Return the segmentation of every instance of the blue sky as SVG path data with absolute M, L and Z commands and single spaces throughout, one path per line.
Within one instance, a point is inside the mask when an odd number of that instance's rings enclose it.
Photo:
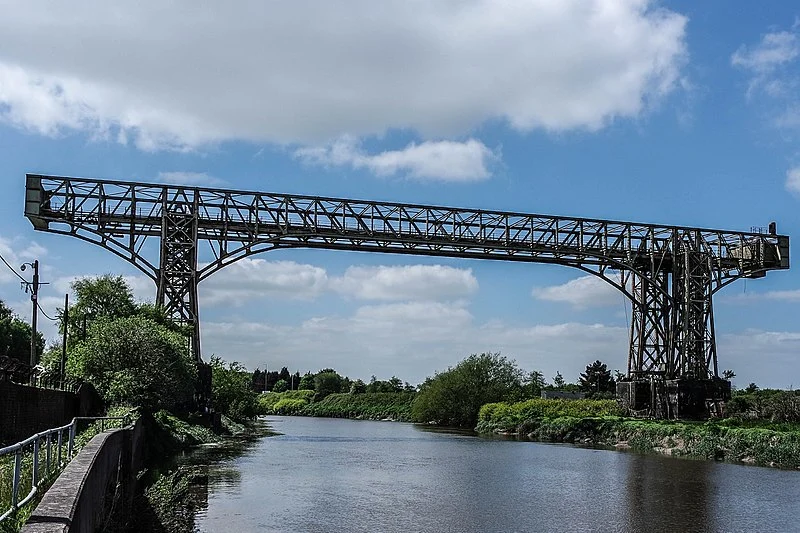
M 111 272 L 128 276 L 138 298 L 154 299 L 155 287 L 131 266 L 102 249 L 65 237 L 34 232 L 22 213 L 25 172 L 213 186 L 747 230 L 776 220 L 780 234 L 797 235 L 800 224 L 800 12 L 795 2 L 648 2 L 643 0 L 531 2 L 449 1 L 233 2 L 202 8 L 187 2 L 142 2 L 123 7 L 103 2 L 0 2 L 0 212 L 0 252 L 15 265 L 37 257 L 43 265 L 43 307 L 52 314 L 74 277 Z M 615 369 L 625 370 L 629 311 L 620 293 L 567 267 L 311 250 L 268 252 L 225 268 L 201 285 L 203 351 L 256 368 L 286 366 L 303 371 L 332 366 L 355 378 L 396 376 L 415 383 L 475 352 L 498 350 L 550 378 L 558 371 L 572 381 L 587 363 L 599 358 Z M 800 386 L 800 280 L 792 269 L 728 286 L 715 299 L 720 367 L 735 370 L 737 385 Z M 0 269 L 0 296 L 26 320 L 31 313 L 12 273 Z M 45 320 L 45 333 L 54 338 L 56 329 Z

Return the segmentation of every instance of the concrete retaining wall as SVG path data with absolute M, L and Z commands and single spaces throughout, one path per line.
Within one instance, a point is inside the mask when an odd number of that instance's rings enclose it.
M 94 436 L 68 465 L 44 496 L 23 528 L 22 533 L 92 533 L 102 529 L 112 511 L 127 516 L 131 507 L 134 491 L 136 474 L 142 467 L 142 454 L 144 426 L 139 419 L 132 427 L 108 431 Z

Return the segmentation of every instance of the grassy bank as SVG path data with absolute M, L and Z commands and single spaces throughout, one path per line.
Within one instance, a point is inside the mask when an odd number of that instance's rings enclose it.
M 411 421 L 411 404 L 415 396 L 413 392 L 379 393 L 364 393 L 354 394 L 344 393 L 332 394 L 317 402 L 313 402 L 313 391 L 290 391 L 282 393 L 270 393 L 262 395 L 259 399 L 259 406 L 264 414 L 273 415 L 290 415 L 378 420 L 389 419 L 397 421 Z
M 681 456 L 787 468 L 800 468 L 800 426 L 793 424 L 777 424 L 723 420 L 704 422 L 655 421 L 619 417 L 599 403 L 589 400 L 569 402 L 554 400 L 532 400 L 518 404 L 488 404 L 482 408 L 477 431 L 483 433 L 512 433 L 524 438 L 540 441 L 604 445 L 647 452 L 655 452 L 673 456 Z

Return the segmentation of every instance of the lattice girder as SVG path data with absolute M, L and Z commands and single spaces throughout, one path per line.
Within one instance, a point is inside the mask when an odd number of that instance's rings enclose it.
M 637 346 L 629 356 L 635 370 L 685 372 L 696 367 L 703 351 L 708 369 L 715 359 L 711 297 L 715 291 L 741 276 L 759 277 L 769 270 L 789 268 L 789 236 L 754 232 L 739 232 L 591 219 L 369 201 L 36 175 L 27 175 L 25 213 L 37 230 L 72 235 L 107 248 L 136 266 L 157 282 L 159 298 L 175 316 L 198 327 L 197 284 L 219 269 L 243 257 L 274 248 L 301 247 L 563 264 L 593 273 L 623 291 L 633 301 Z M 697 258 L 685 259 L 680 243 L 687 234 L 702 244 L 704 275 L 699 274 Z M 159 269 L 146 258 L 146 242 L 159 241 Z M 675 284 L 680 277 L 685 262 L 691 284 L 682 291 Z M 619 273 L 628 274 L 634 282 L 627 287 L 618 281 Z M 692 325 L 676 337 L 676 323 Z M 672 291 L 664 282 L 672 276 Z M 670 340 L 664 355 L 665 334 Z

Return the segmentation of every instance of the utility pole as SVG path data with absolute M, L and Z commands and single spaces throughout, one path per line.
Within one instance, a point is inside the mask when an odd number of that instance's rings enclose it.
M 38 302 L 39 276 L 39 262 L 36 260 L 31 263 L 25 263 L 20 267 L 23 272 L 27 266 L 33 267 L 33 281 L 30 283 L 26 282 L 26 293 L 29 287 L 31 290 L 32 314 L 32 327 L 31 336 L 30 359 L 30 367 L 36 366 L 37 360 L 36 340 L 37 336 Z
M 69 294 L 65 293 L 65 302 L 63 315 L 62 350 L 60 366 L 60 376 L 62 383 L 62 388 L 65 380 L 65 371 L 66 357 L 68 333 L 69 315 Z

